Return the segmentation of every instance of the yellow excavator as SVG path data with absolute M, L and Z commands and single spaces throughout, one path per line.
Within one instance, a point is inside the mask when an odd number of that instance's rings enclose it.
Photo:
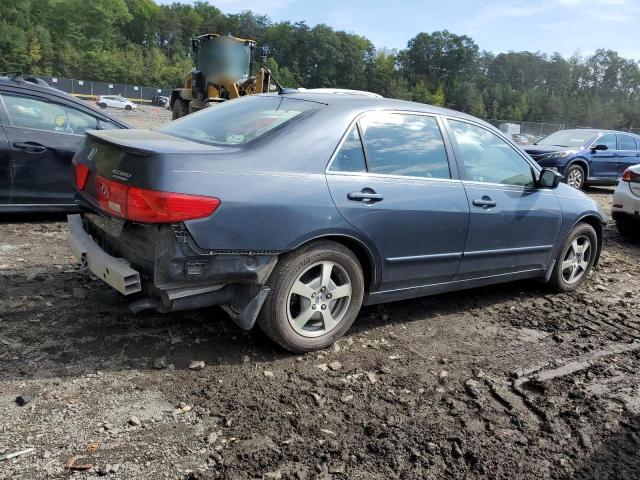
M 192 50 L 195 58 L 196 66 L 186 77 L 183 87 L 174 89 L 171 94 L 169 104 L 173 120 L 193 112 L 215 104 L 242 96 L 282 90 L 282 87 L 273 76 L 270 70 L 263 66 L 258 69 L 255 75 L 251 75 L 256 42 L 252 40 L 216 34 L 204 34 L 192 39 Z

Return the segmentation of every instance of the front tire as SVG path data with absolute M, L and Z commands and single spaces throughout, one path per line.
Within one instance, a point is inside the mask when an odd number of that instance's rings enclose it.
M 598 238 L 596 232 L 592 226 L 585 223 L 578 223 L 571 231 L 567 237 L 557 258 L 554 267 L 549 283 L 550 287 L 559 293 L 573 291 L 579 288 L 586 280 L 593 266 L 597 257 L 598 248 Z
M 287 350 L 296 353 L 303 353 L 328 347 L 344 334 L 351 326 L 360 310 L 364 293 L 364 281 L 362 268 L 356 256 L 349 249 L 338 243 L 330 241 L 317 241 L 286 254 L 279 260 L 267 283 L 271 290 L 258 319 L 258 324 L 268 337 Z
M 126 105 L 125 108 L 126 111 L 130 111 L 132 110 L 132 106 L 130 105 Z
M 584 168 L 577 164 L 569 166 L 565 172 L 565 181 L 568 185 L 580 190 L 585 186 L 586 178 L 586 174 Z

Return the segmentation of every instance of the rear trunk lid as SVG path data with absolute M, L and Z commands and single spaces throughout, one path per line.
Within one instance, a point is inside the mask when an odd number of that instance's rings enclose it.
M 126 196 L 132 193 L 149 195 L 145 192 L 160 194 L 206 195 L 204 182 L 195 180 L 205 172 L 205 165 L 209 166 L 219 156 L 210 154 L 230 154 L 234 149 L 197 143 L 159 132 L 148 130 L 110 130 L 108 131 L 89 131 L 83 146 L 73 158 L 76 172 L 76 189 L 83 200 L 105 213 L 126 218 L 124 207 Z

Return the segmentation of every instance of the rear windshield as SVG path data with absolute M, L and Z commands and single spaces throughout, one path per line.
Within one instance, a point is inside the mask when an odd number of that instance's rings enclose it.
M 245 144 L 254 140 L 273 130 L 290 122 L 294 119 L 310 113 L 321 107 L 318 103 L 282 97 L 269 96 L 255 97 L 227 101 L 215 106 L 210 107 L 172 122 L 156 130 L 185 139 L 204 143 L 220 145 L 238 145 Z
M 565 147 L 581 147 L 586 145 L 589 141 L 595 137 L 595 132 L 586 130 L 566 130 L 556 132 L 537 142 L 538 145 L 545 145 Z

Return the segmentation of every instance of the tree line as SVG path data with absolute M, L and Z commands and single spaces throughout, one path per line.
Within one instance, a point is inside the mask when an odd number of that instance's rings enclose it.
M 557 53 L 523 52 L 493 53 L 481 50 L 471 37 L 445 31 L 419 33 L 408 42 L 406 48 L 398 51 L 375 46 L 364 36 L 337 30 L 323 24 L 310 26 L 303 22 L 273 22 L 266 16 L 252 13 L 226 14 L 208 3 L 158 5 L 152 0 L 21 0 L 0 3 L 0 71 L 22 70 L 29 73 L 101 81 L 169 87 L 180 85 L 193 64 L 190 52 L 191 38 L 202 33 L 219 33 L 254 39 L 258 42 L 257 57 L 269 66 L 283 85 L 297 87 L 333 87 L 369 90 L 390 97 L 450 107 L 482 118 L 555 123 L 604 128 L 640 128 L 640 68 L 637 61 L 623 58 L 615 51 L 601 49 L 586 57 L 575 55 L 567 59 Z

